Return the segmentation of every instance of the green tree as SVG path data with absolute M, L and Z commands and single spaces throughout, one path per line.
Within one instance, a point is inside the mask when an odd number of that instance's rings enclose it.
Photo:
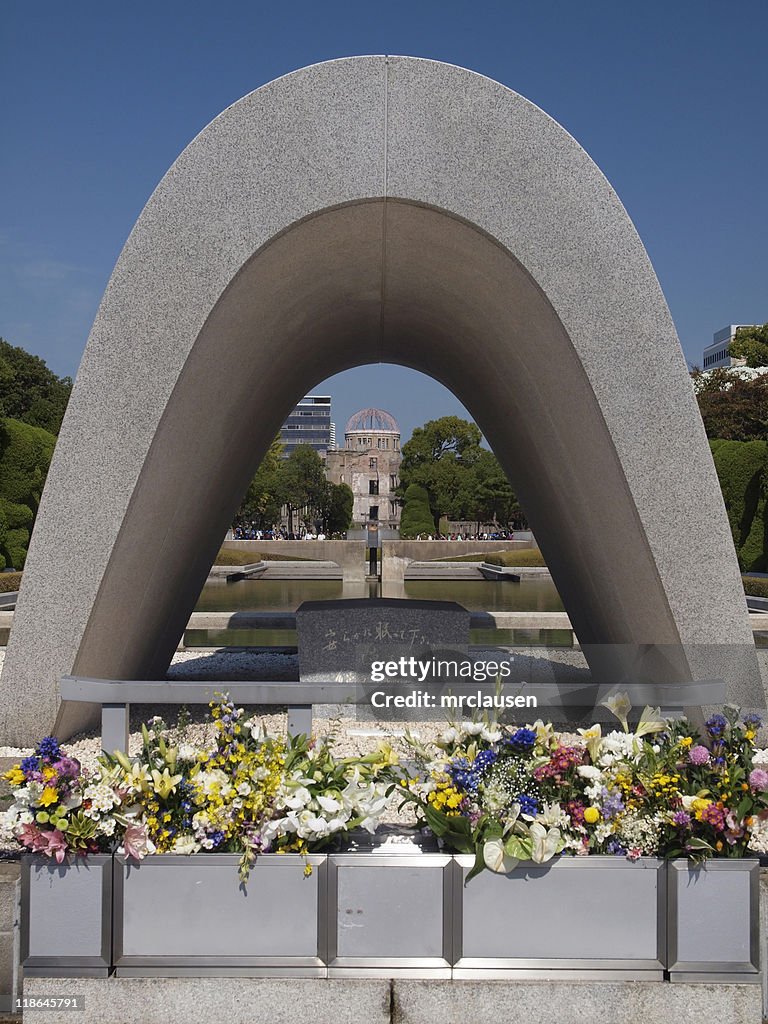
M 472 468 L 481 456 L 481 432 L 475 424 L 455 416 L 449 416 L 428 422 L 422 427 L 416 428 L 411 438 L 402 448 L 403 460 L 400 469 L 401 493 L 406 493 L 411 484 L 421 485 L 428 493 L 432 519 L 438 521 L 443 514 L 451 518 L 465 518 L 474 504 L 475 481 Z
M 432 421 L 415 430 L 413 436 L 403 447 L 403 461 L 400 469 L 401 495 L 412 484 L 417 484 L 427 490 L 432 518 L 437 521 L 443 518 L 485 522 L 494 521 L 507 526 L 514 520 L 524 519 L 523 513 L 500 463 L 492 452 L 481 447 L 481 432 L 475 424 L 454 415 Z
M 60 378 L 51 371 L 43 360 L 0 338 L 0 417 L 8 417 L 46 430 L 57 436 L 72 389 L 72 380 L 68 377 Z
M 322 518 L 322 511 L 326 504 L 328 491 L 323 461 L 317 452 L 309 445 L 298 445 L 283 462 L 280 477 L 280 496 L 282 501 L 288 508 L 289 531 L 293 532 L 295 511 L 306 508 L 311 516 Z
M 482 522 L 495 522 L 507 527 L 511 524 L 525 519 L 523 511 L 500 463 L 492 452 L 484 450 L 474 467 L 476 484 L 475 491 L 475 507 L 473 517 L 478 524 Z
M 745 327 L 737 329 L 735 337 L 729 348 L 729 353 L 732 357 L 745 359 L 748 367 L 754 368 L 768 365 L 768 323 L 761 326 Z
M 352 521 L 354 498 L 351 488 L 345 483 L 327 483 L 327 500 L 323 516 L 323 527 L 326 534 L 330 535 L 344 532 L 349 529 Z
M 425 488 L 415 483 L 410 485 L 405 489 L 404 504 L 400 524 L 400 535 L 404 538 L 415 538 L 422 534 L 435 534 L 435 523 L 430 510 L 429 496 Z
M 254 523 L 260 528 L 270 528 L 280 517 L 282 502 L 282 486 L 281 475 L 283 467 L 282 455 L 284 447 L 278 435 L 271 444 L 250 484 L 235 517 L 235 521 L 241 523 Z
M 23 568 L 32 527 L 37 510 L 56 441 L 55 436 L 47 431 L 13 419 L 0 419 L 0 569 L 10 565 L 17 569 Z

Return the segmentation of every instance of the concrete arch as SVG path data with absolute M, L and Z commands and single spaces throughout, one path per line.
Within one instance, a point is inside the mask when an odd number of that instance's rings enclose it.
M 683 645 L 688 652 L 676 669 L 690 675 L 735 674 L 737 650 L 741 701 L 762 704 L 762 690 L 728 523 L 675 329 L 646 252 L 614 191 L 579 145 L 539 108 L 497 83 L 460 68 L 422 59 L 375 56 L 334 61 L 297 71 L 250 94 L 223 112 L 182 152 L 145 207 L 116 265 L 88 341 L 43 498 L 2 679 L 3 738 L 29 742 L 56 718 L 60 736 L 83 725 L 83 708 L 57 705 L 57 680 L 65 672 L 108 678 L 162 678 L 239 496 L 288 410 L 316 381 L 355 364 L 378 361 L 402 363 L 435 376 L 459 396 L 477 419 L 521 496 L 582 644 Z M 705 666 L 689 649 L 704 644 L 730 645 Z M 594 653 L 593 671 L 610 671 Z

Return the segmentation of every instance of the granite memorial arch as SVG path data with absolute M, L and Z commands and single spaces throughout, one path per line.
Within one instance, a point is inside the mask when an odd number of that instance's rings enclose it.
M 64 673 L 113 679 L 162 679 L 220 542 L 247 482 L 291 405 L 318 381 L 348 367 L 377 360 L 405 364 L 438 378 L 464 401 L 514 481 L 582 644 L 674 649 L 684 652 L 680 679 L 724 674 L 732 696 L 748 706 L 763 704 L 762 687 L 726 514 L 675 330 L 647 253 L 618 198 L 595 164 L 563 128 L 530 102 L 494 81 L 458 67 L 416 58 L 374 56 L 342 59 L 299 70 L 260 88 L 224 111 L 181 153 L 142 211 L 108 284 L 85 351 L 43 496 L 0 686 L 3 742 L 29 743 L 53 726 L 65 738 L 94 715 L 89 706 L 58 703 L 58 681 Z

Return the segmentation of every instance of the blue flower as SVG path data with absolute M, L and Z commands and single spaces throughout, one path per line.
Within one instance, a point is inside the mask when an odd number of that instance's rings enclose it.
M 480 774 L 484 773 L 497 759 L 497 755 L 495 751 L 488 749 L 479 752 L 476 756 L 473 763 L 472 768 L 475 773 Z
M 611 839 L 606 846 L 607 853 L 618 856 L 626 856 L 627 850 L 615 839 Z
M 746 726 L 757 729 L 762 725 L 762 719 L 760 715 L 755 713 L 751 713 L 744 716 L 743 721 Z
M 20 768 L 26 777 L 38 771 L 40 767 L 38 756 L 30 756 L 23 759 L 20 764 Z
M 50 760 L 58 760 L 61 756 L 61 752 L 57 741 L 53 736 L 49 736 L 41 740 L 36 751 L 38 755 Z
M 530 729 L 524 728 L 520 728 L 510 736 L 506 738 L 505 743 L 515 751 L 523 753 L 528 752 L 533 749 L 536 741 L 536 732 Z
M 705 724 L 710 735 L 714 738 L 722 736 L 728 724 L 727 720 L 722 714 L 715 714 L 708 719 Z
M 535 816 L 539 810 L 538 800 L 534 797 L 524 793 L 518 795 L 514 801 L 520 805 L 520 813 L 526 815 Z

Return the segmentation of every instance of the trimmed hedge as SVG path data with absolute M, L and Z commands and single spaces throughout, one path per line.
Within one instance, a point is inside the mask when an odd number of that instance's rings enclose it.
M 33 522 L 35 517 L 56 441 L 55 436 L 47 431 L 13 419 L 0 419 L 0 569 L 9 566 L 21 570 L 24 565 Z
M 271 561 L 313 561 L 313 559 L 295 555 L 278 554 L 280 541 L 275 542 L 269 542 L 268 550 L 250 551 L 244 551 L 240 549 L 221 548 L 214 561 L 214 565 L 231 566 L 240 566 L 257 563 L 262 560 Z M 272 551 L 273 545 L 278 551 Z
M 21 572 L 7 573 L 0 573 L 0 593 L 10 593 L 18 591 L 20 588 L 22 576 Z
M 742 579 L 746 595 L 755 597 L 768 598 L 768 578 L 743 576 Z
M 488 564 L 506 567 L 520 566 L 525 567 L 546 567 L 546 563 L 539 549 L 532 548 L 489 553 L 484 559 Z
M 768 487 L 768 441 L 736 441 L 714 440 L 710 444 L 730 524 L 740 566 L 743 571 L 765 571 L 768 566 L 768 520 L 766 498 Z
M 404 496 L 404 504 L 400 524 L 400 536 L 405 539 L 417 537 L 422 534 L 435 536 L 435 524 L 430 509 L 428 491 L 423 487 L 416 484 L 410 484 L 406 490 Z

